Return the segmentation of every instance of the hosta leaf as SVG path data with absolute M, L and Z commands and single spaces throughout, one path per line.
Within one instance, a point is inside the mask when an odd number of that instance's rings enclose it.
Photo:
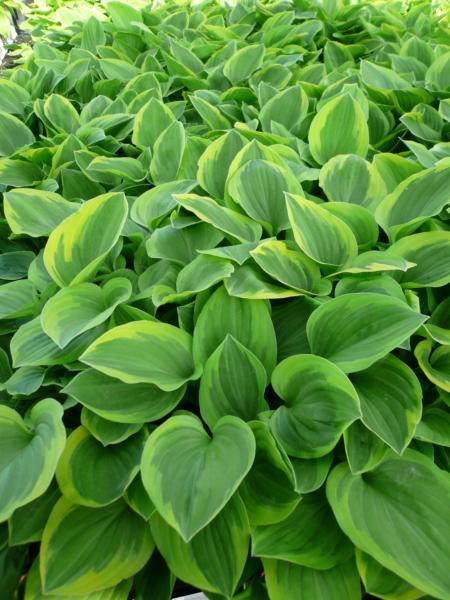
M 305 293 L 318 294 L 328 294 L 331 290 L 331 283 L 327 280 L 321 280 L 320 270 L 315 262 L 303 254 L 295 250 L 289 245 L 281 241 L 276 240 L 272 241 L 266 241 L 262 243 L 253 250 L 250 253 L 258 265 L 267 273 L 272 277 L 288 287 Z
M 342 532 L 337 523 L 323 492 L 317 492 L 304 496 L 293 512 L 282 521 L 271 525 L 255 527 L 252 534 L 252 554 L 268 558 L 276 558 L 314 569 L 329 569 L 343 563 L 349 559 L 353 552 L 352 545 Z
M 419 440 L 435 444 L 450 447 L 450 413 L 444 410 L 437 408 L 429 408 L 424 413 L 422 419 L 416 428 L 415 437 Z
M 168 524 L 175 528 L 185 541 L 189 541 L 210 522 L 220 512 L 250 469 L 255 455 L 255 441 L 251 430 L 242 420 L 232 416 L 223 417 L 215 425 L 212 439 L 205 431 L 200 421 L 195 416 L 181 415 L 169 419 L 152 433 L 145 447 L 141 467 L 144 486 L 158 511 Z M 193 483 L 189 486 L 184 485 L 187 478 Z M 209 486 L 212 476 L 215 482 L 214 487 Z
M 184 179 L 160 184 L 145 192 L 137 198 L 132 207 L 130 213 L 131 218 L 137 223 L 145 227 L 162 218 L 172 211 L 177 205 L 177 201 L 173 194 L 182 194 L 190 192 L 196 185 L 195 180 L 186 180 Z
M 132 584 L 133 580 L 130 578 L 120 582 L 118 585 L 111 588 L 107 588 L 102 590 L 84 595 L 84 600 L 127 600 Z M 37 558 L 31 567 L 26 580 L 25 600 L 44 600 L 53 597 L 43 593 L 39 571 L 39 561 Z M 75 600 L 79 599 L 79 595 L 65 595 L 59 597 L 69 600 Z M 52 596 L 56 598 L 59 596 Z
M 69 435 L 65 449 L 60 458 L 56 472 L 56 478 L 65 498 L 78 505 L 96 507 L 108 505 L 120 498 L 139 470 L 142 451 L 147 437 L 146 433 L 142 430 L 126 440 L 118 444 L 104 446 L 99 442 L 83 427 L 79 427 Z
M 211 355 L 206 362 L 200 384 L 199 395 L 200 410 L 202 417 L 209 427 L 213 428 L 220 418 L 227 415 L 234 415 L 246 421 L 256 418 L 259 412 L 266 408 L 264 397 L 267 375 L 264 367 L 257 357 L 230 334 L 227 334 L 224 340 Z
M 267 585 L 271 600 L 296 600 L 300 597 L 307 598 L 327 598 L 327 600 L 360 600 L 361 594 L 359 577 L 353 558 L 343 564 L 330 569 L 322 570 L 313 569 L 288 562 L 272 559 L 264 559 L 263 564 L 266 576 Z
M 352 206 L 346 202 L 330 202 L 321 206 L 324 210 L 342 220 L 351 230 L 357 242 L 359 252 L 369 251 L 374 247 L 378 239 L 379 231 L 378 226 L 372 214 L 365 208 L 361 206 Z
M 317 458 L 307 459 L 288 457 L 295 475 L 295 488 L 298 493 L 306 494 L 315 491 L 321 487 L 327 477 L 333 458 L 333 453 Z
M 233 272 L 234 268 L 230 261 L 206 255 L 200 255 L 182 269 L 178 274 L 176 284 L 177 292 L 181 294 L 197 293 L 209 288 L 215 284 L 230 276 Z
M 197 178 L 200 185 L 205 190 L 214 198 L 222 199 L 224 196 L 225 184 L 228 174 L 229 167 L 237 154 L 244 146 L 244 142 L 242 138 L 236 130 L 231 130 L 211 143 L 199 159 L 198 164 Z
M 313 353 L 323 356 L 336 364 L 345 372 L 350 373 L 365 369 L 386 355 L 404 341 L 417 330 L 427 317 L 409 308 L 407 304 L 396 298 L 374 293 L 349 293 L 334 299 L 321 306 L 313 313 L 308 321 L 307 330 L 308 339 Z
M 246 162 L 234 173 L 228 183 L 228 192 L 234 201 L 241 206 L 251 218 L 261 223 L 271 236 L 290 227 L 283 192 L 302 193 L 302 189 L 300 184 L 289 171 L 280 167 L 273 163 L 264 160 L 254 159 Z
M 404 363 L 393 355 L 388 355 L 367 369 L 351 376 L 351 380 L 357 391 L 361 404 L 362 419 L 364 424 L 397 452 L 401 453 L 408 445 L 411 440 L 422 413 L 422 391 L 419 381 L 413 371 Z
M 86 430 L 104 446 L 112 444 L 119 444 L 130 437 L 141 429 L 142 424 L 131 424 L 114 422 L 107 420 L 83 406 L 80 417 L 81 423 Z
M 415 600 L 424 597 L 424 593 L 414 588 L 409 584 L 394 573 L 385 568 L 368 554 L 356 549 L 356 559 L 359 572 L 367 592 L 385 600 L 397 600 L 400 598 L 403 600 Z
M 407 450 L 402 457 L 390 453 L 380 465 L 364 475 L 352 475 L 345 464 L 335 467 L 327 482 L 327 496 L 340 526 L 358 548 L 369 554 L 384 566 L 415 586 L 431 595 L 443 598 L 448 596 L 449 582 L 449 572 L 446 566 L 445 538 L 448 530 L 450 479 L 449 475 L 434 465 L 431 460 L 415 451 Z
M 306 116 L 308 108 L 308 98 L 305 92 L 299 84 L 288 88 L 276 94 L 265 103 L 260 113 L 259 117 L 264 131 L 271 131 L 271 122 L 274 121 L 281 124 L 287 129 L 295 133 L 299 131 L 299 127 Z
M 185 131 L 183 126 L 179 121 L 174 121 L 160 134 L 154 144 L 152 160 L 150 166 L 150 173 L 153 181 L 158 184 L 169 182 L 176 179 L 185 147 Z
M 81 283 L 61 290 L 47 301 L 41 315 L 41 323 L 44 331 L 59 347 L 64 348 L 74 338 L 80 334 L 104 322 L 112 313 L 117 305 L 127 301 L 131 294 L 131 284 L 129 280 L 124 278 L 115 278 L 107 281 L 103 288 L 91 283 Z
M 329 200 L 335 202 L 346 202 L 359 205 L 372 210 L 377 206 L 382 199 L 385 192 L 385 184 L 374 166 L 359 156 L 351 154 L 336 155 L 324 164 L 320 172 L 319 182 L 321 187 L 325 192 Z
M 5 78 L 0 79 L 0 111 L 3 112 L 13 114 L 22 114 L 24 107 L 30 100 L 30 96 L 27 90 L 16 83 Z
M 251 242 L 260 240 L 262 229 L 260 225 L 244 215 L 228 208 L 221 206 L 212 199 L 192 194 L 177 195 L 175 197 L 177 202 L 184 208 L 194 214 L 202 220 L 214 226 L 218 229 L 242 242 Z
M 450 231 L 428 231 L 407 236 L 394 243 L 390 248 L 392 252 L 417 265 L 404 273 L 395 274 L 395 278 L 404 288 L 441 287 L 450 282 Z
M 32 237 L 48 236 L 63 220 L 77 211 L 81 206 L 77 203 L 65 201 L 63 197 L 56 193 L 42 190 L 21 188 L 17 188 L 8 192 L 4 196 L 4 212 L 9 226 L 14 234 L 26 234 Z
M 440 388 L 450 393 L 450 346 L 439 346 L 432 354 L 432 343 L 428 340 L 424 340 L 417 345 L 414 351 L 415 356 L 421 369 L 428 379 Z
M 244 505 L 236 493 L 214 519 L 199 532 L 188 543 L 156 513 L 150 519 L 151 530 L 158 548 L 172 571 L 180 579 L 203 589 L 218 592 L 230 597 L 237 586 L 246 562 L 250 538 L 248 521 Z M 216 544 L 217 539 L 223 540 L 224 544 Z
M 0 156 L 8 157 L 13 155 L 17 152 L 29 146 L 35 142 L 35 137 L 31 131 L 19 118 L 4 112 L 0 112 L 0 129 L 2 133 L 0 140 Z
M 9 319 L 32 315 L 37 299 L 36 289 L 32 282 L 28 280 L 18 280 L 7 283 L 0 286 L 0 319 Z
M 326 265 L 341 266 L 357 256 L 357 241 L 350 227 L 340 218 L 331 214 L 321 206 L 301 196 L 295 196 L 288 194 L 286 198 L 287 211 L 293 232 L 295 241 L 302 251 L 314 261 Z
M 310 355 L 296 355 L 287 358 L 277 365 L 272 376 L 272 385 L 277 394 L 284 400 L 285 404 L 276 410 L 270 421 L 273 432 L 288 454 L 301 458 L 315 458 L 327 454 L 337 443 L 344 430 L 360 415 L 359 400 L 356 392 L 350 381 L 334 364 L 318 356 Z
M 198 318 L 194 333 L 193 351 L 196 362 L 204 363 L 225 338 L 229 334 L 257 356 L 269 373 L 273 370 L 276 360 L 276 343 L 275 334 L 268 306 L 265 302 L 246 300 L 230 297 L 223 287 L 215 291 L 203 308 Z
M 9 540 L 10 546 L 16 546 L 41 540 L 44 528 L 53 507 L 61 495 L 59 488 L 55 481 L 52 481 L 50 485 L 45 492 L 34 500 L 21 507 L 16 509 L 8 521 Z
M 63 498 L 58 501 L 52 512 L 45 528 L 42 540 L 40 558 L 40 573 L 44 593 L 68 595 L 81 595 L 85 597 L 94 592 L 116 585 L 138 572 L 148 560 L 154 547 L 149 528 L 145 521 L 133 511 L 122 499 L 105 507 L 95 508 L 75 505 Z M 64 550 L 68 543 L 73 551 L 68 555 Z
M 66 436 L 62 418 L 63 411 L 61 405 L 53 399 L 45 399 L 37 403 L 31 410 L 27 424 L 18 413 L 8 406 L 0 406 L 1 455 L 0 470 L 0 481 L 2 492 L 0 503 L 0 521 L 4 521 L 12 515 L 13 511 L 37 498 L 45 492 L 51 483 L 59 457 L 64 447 Z
M 252 526 L 265 525 L 282 521 L 292 512 L 300 500 L 300 496 L 295 490 L 294 473 L 289 461 L 282 449 L 276 441 L 267 424 L 261 421 L 251 421 L 250 426 L 256 439 L 256 449 L 255 460 L 251 469 L 239 488 L 239 493 L 245 504 L 249 519 Z
M 435 308 L 429 320 L 425 326 L 432 338 L 442 344 L 446 345 L 450 345 L 450 298 L 447 298 Z
M 281 286 L 256 265 L 251 263 L 236 268 L 231 277 L 224 281 L 225 288 L 230 296 L 252 300 L 259 300 L 282 299 L 300 295 L 300 291 L 289 289 Z
M 256 44 L 254 45 L 249 45 L 241 49 L 230 57 L 225 64 L 223 70 L 224 74 L 231 82 L 234 85 L 248 78 L 256 70 L 260 67 L 263 61 L 265 50 L 264 44 Z
M 159 136 L 171 123 L 176 120 L 171 110 L 158 99 L 152 98 L 136 115 L 132 137 L 132 143 L 144 151 L 147 147 L 152 148 Z
M 132 384 L 145 383 L 151 383 L 166 391 L 176 390 L 188 381 L 199 377 L 200 369 L 195 367 L 192 355 L 192 338 L 188 333 L 174 326 L 161 322 L 137 321 L 115 327 L 98 338 L 93 342 L 80 358 L 82 362 L 109 376 L 115 377 L 126 383 Z M 148 356 L 152 356 L 152 361 L 148 361 Z
M 377 219 L 381 226 L 395 239 L 404 236 L 418 228 L 426 218 L 439 214 L 444 207 L 450 203 L 450 199 L 447 188 L 447 183 L 450 176 L 450 164 L 444 163 L 410 176 L 396 187 L 392 193 L 385 197 L 376 212 Z
M 91 278 L 96 272 L 104 258 L 118 240 L 127 215 L 128 208 L 124 195 L 119 192 L 102 195 L 88 201 L 74 214 L 66 219 L 51 233 L 44 250 L 44 262 L 47 270 L 55 282 L 61 287 L 83 282 Z
M 322 165 L 335 156 L 342 154 L 355 154 L 364 158 L 368 149 L 368 126 L 363 112 L 358 102 L 348 93 L 344 93 L 328 101 L 320 110 L 314 118 L 311 124 L 308 136 L 311 154 L 318 163 Z
M 79 115 L 68 99 L 58 94 L 51 94 L 45 101 L 43 108 L 45 116 L 56 131 L 66 133 L 75 133 L 80 125 Z
M 361 473 L 373 469 L 384 457 L 388 447 L 381 439 L 365 426 L 361 420 L 356 420 L 344 433 L 344 442 L 347 459 L 349 465 L 352 473 Z

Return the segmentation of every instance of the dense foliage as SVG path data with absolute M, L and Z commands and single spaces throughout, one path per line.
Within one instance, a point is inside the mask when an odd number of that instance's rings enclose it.
M 367 594 L 388 600 L 450 599 L 450 298 L 450 236 L 447 207 L 450 197 L 450 41 L 443 4 L 330 0 L 252 1 L 227 8 L 211 2 L 192 7 L 175 1 L 162 7 L 116 2 L 47 2 L 27 22 L 33 43 L 0 78 L 0 284 L 0 599 L 167 600 L 192 586 L 215 600 L 357 600 Z

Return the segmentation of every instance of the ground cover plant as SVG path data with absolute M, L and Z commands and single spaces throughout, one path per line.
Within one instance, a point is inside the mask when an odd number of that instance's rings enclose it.
M 444 4 L 296 0 L 292 2 L 241 2 L 230 8 L 219 4 L 50 2 L 37 4 L 26 26 L 33 43 L 14 52 L 15 64 L 0 76 L 0 190 L 2 197 L 0 253 L 0 593 L 1 599 L 166 600 L 190 590 L 201 590 L 212 600 L 328 600 L 450 598 L 450 322 L 449 139 L 450 43 Z

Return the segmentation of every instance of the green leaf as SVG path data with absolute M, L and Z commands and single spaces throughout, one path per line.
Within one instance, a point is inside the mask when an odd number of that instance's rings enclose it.
M 223 68 L 224 75 L 235 85 L 251 76 L 251 74 L 259 68 L 262 64 L 265 52 L 265 48 L 263 44 L 247 45 L 235 53 L 227 60 Z
M 0 484 L 3 491 L 0 500 L 0 522 L 8 519 L 16 509 L 29 503 L 43 494 L 51 483 L 59 457 L 64 447 L 66 436 L 62 418 L 63 411 L 61 405 L 54 400 L 49 398 L 38 402 L 31 410 L 26 424 L 20 415 L 13 409 L 6 406 L 0 406 L 1 457 L 0 468 Z
M 192 194 L 175 195 L 176 201 L 185 209 L 193 213 L 200 219 L 210 224 L 241 242 L 252 242 L 260 240 L 262 229 L 260 225 L 249 218 L 231 209 L 220 205 L 212 199 Z
M 321 206 L 301 196 L 296 196 L 289 194 L 286 197 L 287 212 L 296 243 L 305 254 L 314 261 L 326 265 L 341 266 L 357 256 L 357 241 L 351 229 L 343 220 L 327 211 Z
M 45 492 L 34 500 L 21 507 L 16 509 L 8 521 L 9 539 L 10 546 L 17 546 L 41 540 L 44 528 L 50 513 L 61 494 L 56 482 L 52 481 L 50 485 Z
M 359 205 L 372 210 L 376 208 L 385 194 L 385 185 L 378 171 L 373 165 L 357 155 L 352 154 L 336 155 L 325 163 L 320 171 L 319 182 L 320 186 L 325 192 L 329 200 L 335 202 L 346 202 Z
M 67 443 L 59 461 L 56 473 L 58 484 L 66 499 L 78 505 L 97 507 L 108 505 L 122 497 L 125 490 L 138 473 L 143 448 L 147 437 L 146 432 L 142 430 L 121 443 L 105 446 L 99 442 L 83 427 L 78 427 L 68 438 Z
M 64 348 L 71 340 L 80 334 L 101 324 L 110 316 L 119 304 L 127 301 L 131 294 L 131 284 L 129 280 L 124 278 L 114 278 L 106 282 L 102 288 L 92 283 L 81 283 L 61 290 L 47 301 L 41 315 L 41 323 L 44 331 L 60 348 Z
M 265 241 L 260 244 L 253 250 L 250 253 L 258 265 L 268 274 L 272 277 L 288 287 L 306 293 L 325 295 L 331 291 L 331 283 L 327 280 L 322 280 L 319 268 L 315 262 L 302 253 L 292 249 L 292 245 L 289 245 L 282 241 L 275 240 L 273 241 Z
M 33 563 L 27 575 L 26 582 L 25 600 L 48 600 L 48 598 L 57 598 L 59 596 L 44 594 L 42 590 L 41 579 L 39 572 L 39 562 L 38 557 Z M 127 600 L 129 595 L 133 580 L 130 578 L 121 582 L 116 586 L 91 593 L 83 595 L 83 600 Z M 77 595 L 65 595 L 59 597 L 69 600 L 78 600 L 81 598 Z
M 154 222 L 161 219 L 172 211 L 177 205 L 177 201 L 173 194 L 187 194 L 197 185 L 195 181 L 183 179 L 184 180 L 172 181 L 158 185 L 140 195 L 133 204 L 130 213 L 131 218 L 137 223 L 145 227 L 152 226 Z
M 159 420 L 175 408 L 185 394 L 186 387 L 182 386 L 176 390 L 168 392 L 162 390 L 158 387 L 147 383 L 129 384 L 108 376 L 93 369 L 87 369 L 75 376 L 62 391 L 101 417 L 116 423 L 142 423 Z
M 281 443 L 288 454 L 301 458 L 314 458 L 323 456 L 332 450 L 345 430 L 360 414 L 358 396 L 349 379 L 337 367 L 327 360 L 318 356 L 308 355 L 296 355 L 287 358 L 277 365 L 272 376 L 272 385 L 278 396 L 284 400 L 285 404 L 277 409 L 270 420 L 271 427 L 276 437 Z
M 422 414 L 422 392 L 419 380 L 410 367 L 393 355 L 389 354 L 365 370 L 351 376 L 351 380 L 357 391 L 361 404 L 362 422 L 372 431 L 397 452 L 401 454 L 409 444 Z
M 43 111 L 45 116 L 56 131 L 63 133 L 76 133 L 80 125 L 80 121 L 78 113 L 68 99 L 61 95 L 57 94 L 52 94 L 47 97 L 43 106 Z
M 24 278 L 27 275 L 30 265 L 35 258 L 34 252 L 26 251 L 17 250 L 19 251 L 7 252 L 0 254 L 0 278 L 8 281 L 12 281 Z
M 244 141 L 237 131 L 233 129 L 212 142 L 203 153 L 198 162 L 197 178 L 200 185 L 205 190 L 214 198 L 223 199 L 224 195 L 225 185 L 230 165 L 237 154 L 244 146 Z
M 353 474 L 363 473 L 372 469 L 383 459 L 388 448 L 388 446 L 359 420 L 356 420 L 344 433 L 344 439 L 345 451 L 350 468 Z
M 209 357 L 225 338 L 229 334 L 249 350 L 255 354 L 270 374 L 276 364 L 276 341 L 274 329 L 270 316 L 269 307 L 266 302 L 234 298 L 228 295 L 225 289 L 221 287 L 211 296 L 203 308 L 198 318 L 194 333 L 193 350 L 195 361 L 204 364 Z
M 300 495 L 294 490 L 294 473 L 289 461 L 282 448 L 275 440 L 267 424 L 261 421 L 251 421 L 250 426 L 256 439 L 256 449 L 255 460 L 251 469 L 239 488 L 239 492 L 245 504 L 250 523 L 253 527 L 259 525 L 267 525 L 281 521 L 287 517 L 294 509 L 300 500 Z
M 4 284 L 0 286 L 0 319 L 9 319 L 30 316 L 33 314 L 35 305 L 37 301 L 37 295 L 35 287 L 31 281 L 27 280 L 19 280 Z
M 298 133 L 301 125 L 305 118 L 308 110 L 308 98 L 303 88 L 299 85 L 295 85 L 279 92 L 269 99 L 263 106 L 259 116 L 263 131 L 271 132 L 271 122 L 281 123 L 289 132 Z
M 137 321 L 115 327 L 98 338 L 93 342 L 80 358 L 81 362 L 85 363 L 107 375 L 118 378 L 125 383 L 133 384 L 142 383 L 151 383 L 166 391 L 176 390 L 188 381 L 197 379 L 200 375 L 201 369 L 195 366 L 192 354 L 192 338 L 188 333 L 174 326 L 156 321 Z M 148 361 L 148 356 L 152 356 L 152 361 Z
M 242 207 L 249 217 L 261 223 L 271 236 L 289 228 L 289 222 L 283 192 L 302 193 L 301 185 L 288 170 L 266 160 L 254 159 L 246 162 L 236 171 L 228 181 L 228 192 L 234 201 Z
M 230 334 L 227 334 L 224 340 L 211 355 L 206 362 L 200 383 L 199 396 L 200 411 L 203 419 L 210 428 L 214 427 L 221 417 L 228 415 L 234 415 L 246 421 L 256 418 L 259 413 L 267 407 L 264 398 L 267 377 L 265 369 L 257 357 Z
M 149 528 L 145 521 L 133 511 L 121 500 L 104 507 L 96 508 L 75 505 L 63 498 L 58 501 L 49 518 L 43 534 L 40 555 L 40 571 L 43 590 L 46 594 L 81 595 L 85 597 L 89 594 L 116 585 L 138 572 L 148 560 L 154 547 Z M 72 549 L 69 555 L 65 550 L 68 546 Z
M 296 600 L 300 597 L 333 600 L 360 600 L 361 594 L 359 576 L 353 559 L 331 569 L 319 570 L 301 566 L 288 562 L 271 559 L 264 559 L 263 563 L 269 594 L 271 600 Z
M 49 236 L 44 252 L 44 264 L 52 279 L 61 287 L 81 283 L 89 279 L 95 274 L 105 257 L 117 241 L 119 237 L 127 215 L 128 207 L 125 197 L 122 193 L 109 193 L 87 201 L 77 212 L 63 221 Z
M 359 252 L 369 251 L 374 247 L 378 239 L 379 231 L 378 226 L 372 214 L 367 209 L 362 206 L 352 205 L 346 202 L 331 202 L 322 205 L 321 208 L 342 220 L 351 230 L 357 242 Z
M 122 157 L 118 157 L 98 156 L 89 162 L 85 170 L 86 175 L 96 181 L 107 184 L 114 182 L 114 177 L 130 181 L 139 182 L 146 178 L 146 171 L 140 161 L 134 158 Z
M 149 102 L 142 107 L 137 114 L 135 119 L 132 137 L 132 143 L 143 151 L 147 148 L 152 148 L 160 135 L 170 124 L 176 120 L 171 110 L 158 99 L 152 98 Z
M 443 409 L 431 407 L 424 412 L 422 419 L 418 425 L 415 432 L 415 438 L 427 442 L 448 447 L 450 446 L 450 414 Z
M 450 476 L 433 464 L 431 460 L 415 451 L 407 450 L 401 458 L 390 452 L 380 465 L 364 475 L 352 475 L 348 467 L 342 463 L 332 471 L 327 484 L 327 495 L 340 527 L 358 548 L 369 554 L 382 565 L 421 590 L 433 596 L 447 599 L 450 586 L 449 571 L 446 566 L 446 541 L 450 516 L 447 499 L 450 491 Z
M 188 97 L 192 104 L 208 128 L 212 130 L 222 130 L 230 128 L 230 122 L 217 107 L 211 104 L 201 97 L 196 95 Z
M 178 532 L 185 541 L 190 541 L 200 531 L 214 519 L 229 500 L 251 467 L 255 454 L 255 441 L 251 430 L 242 420 L 232 416 L 223 417 L 215 425 L 212 439 L 205 431 L 200 421 L 195 416 L 181 415 L 169 419 L 152 433 L 144 449 L 141 468 L 144 487 L 164 520 Z M 193 482 L 189 486 L 185 485 L 186 480 Z M 211 478 L 215 481 L 214 486 L 210 486 Z
M 327 477 L 333 458 L 333 453 L 317 458 L 307 459 L 288 457 L 295 475 L 295 488 L 298 493 L 306 494 L 315 491 L 321 487 Z
M 174 121 L 160 134 L 154 144 L 152 160 L 150 166 L 150 171 L 153 182 L 159 184 L 176 180 L 185 148 L 185 131 L 183 126 L 179 121 Z
M 187 543 L 186 541 L 156 513 L 150 519 L 151 530 L 158 548 L 172 571 L 179 579 L 205 590 L 218 592 L 230 598 L 233 594 L 242 574 L 247 557 L 250 538 L 248 521 L 244 505 L 236 493 L 214 519 L 208 524 Z M 219 539 L 224 543 L 216 543 Z
M 13 155 L 17 152 L 32 145 L 35 141 L 35 137 L 31 131 L 21 120 L 14 116 L 4 112 L 0 112 L 0 129 L 2 133 L 0 140 L 0 156 L 8 157 Z
M 450 201 L 448 195 L 447 184 L 450 174 L 450 165 L 444 163 L 410 176 L 399 184 L 392 193 L 386 196 L 378 208 L 376 214 L 377 220 L 386 232 L 394 239 L 407 235 L 417 229 L 425 219 L 439 214 Z
M 307 328 L 308 339 L 313 353 L 323 356 L 336 364 L 346 373 L 364 370 L 386 355 L 413 334 L 427 318 L 408 307 L 406 303 L 396 298 L 374 293 L 350 293 L 336 298 L 320 306 L 309 318 Z
M 356 549 L 356 557 L 358 569 L 365 588 L 368 593 L 385 600 L 415 600 L 424 597 L 424 593 L 414 588 L 409 584 L 394 573 L 385 568 L 368 554 Z
M 311 122 L 308 138 L 311 154 L 318 163 L 322 165 L 335 156 L 342 154 L 354 154 L 364 158 L 368 150 L 369 138 L 367 122 L 359 103 L 347 92 L 329 100 L 319 111 Z
M 9 226 L 14 234 L 26 234 L 32 237 L 48 236 L 62 221 L 74 213 L 80 208 L 80 204 L 66 201 L 62 196 L 53 192 L 35 189 L 16 188 L 4 194 L 4 212 Z
M 224 281 L 225 288 L 230 296 L 246 299 L 255 300 L 259 300 L 282 299 L 300 295 L 301 291 L 291 290 L 281 286 L 256 265 L 251 263 L 236 268 L 230 278 Z
M 430 381 L 440 388 L 447 392 L 450 392 L 450 346 L 439 346 L 432 354 L 432 344 L 430 340 L 424 340 L 415 347 L 414 354 L 422 371 Z
M 114 444 L 118 444 L 126 440 L 141 429 L 142 424 L 131 424 L 114 422 L 107 420 L 83 406 L 81 413 L 81 423 L 85 429 L 104 446 Z
M 404 273 L 395 274 L 395 279 L 405 288 L 441 287 L 450 282 L 450 231 L 427 231 L 410 235 L 399 240 L 390 247 L 390 251 L 402 257 L 408 261 L 417 265 Z
M 5 113 L 14 114 L 22 114 L 25 106 L 30 102 L 30 95 L 26 89 L 16 83 L 5 78 L 0 79 L 0 111 Z
M 345 562 L 352 556 L 353 546 L 341 531 L 327 502 L 323 492 L 314 492 L 303 497 L 293 512 L 282 521 L 271 525 L 256 527 L 252 533 L 252 555 L 283 560 L 314 569 L 329 569 Z

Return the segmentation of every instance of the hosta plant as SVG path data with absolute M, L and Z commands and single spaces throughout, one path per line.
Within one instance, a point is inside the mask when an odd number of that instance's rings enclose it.
M 448 205 L 450 198 L 450 41 L 444 3 L 325 0 L 186 4 L 172 2 L 153 4 L 112 2 L 36 2 L 28 23 L 32 44 L 0 78 L 0 531 L 0 599 L 165 600 L 199 589 L 211 600 L 356 600 L 375 597 L 387 600 L 450 599 L 450 238 Z

